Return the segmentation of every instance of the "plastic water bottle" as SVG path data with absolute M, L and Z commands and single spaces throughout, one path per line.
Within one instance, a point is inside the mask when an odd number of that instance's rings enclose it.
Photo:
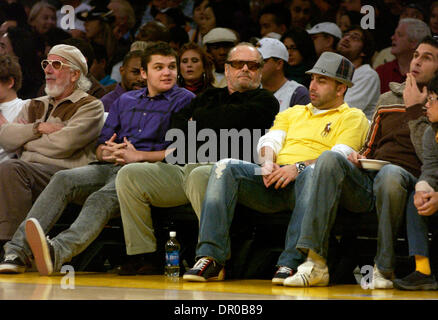
M 171 238 L 166 242 L 165 247 L 166 262 L 165 269 L 165 273 L 166 277 L 171 278 L 178 278 L 180 274 L 179 257 L 180 249 L 180 245 L 176 238 L 176 232 L 171 230 L 169 234 Z

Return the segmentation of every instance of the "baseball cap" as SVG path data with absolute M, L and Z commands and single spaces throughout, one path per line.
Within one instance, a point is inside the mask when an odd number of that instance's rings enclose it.
M 237 37 L 235 33 L 229 29 L 227 28 L 214 28 L 208 32 L 203 38 L 203 45 L 208 44 L 222 42 L 230 42 L 234 43 L 237 42 Z
M 330 22 L 323 22 L 318 24 L 317 24 L 307 31 L 310 35 L 321 33 L 326 33 L 331 35 L 340 39 L 342 38 L 342 32 L 340 28 L 334 23 Z
M 280 41 L 276 39 L 272 38 L 267 38 L 265 37 L 260 40 L 257 45 L 257 48 L 261 54 L 264 60 L 272 57 L 279 58 L 287 62 L 289 58 L 289 54 L 285 45 Z

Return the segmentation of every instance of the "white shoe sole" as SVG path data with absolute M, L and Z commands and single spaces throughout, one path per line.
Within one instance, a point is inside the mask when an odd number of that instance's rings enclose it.
M 38 221 L 33 218 L 31 218 L 26 221 L 25 227 L 26 237 L 27 241 L 31 248 L 35 261 L 38 271 L 41 275 L 46 276 L 50 275 L 53 271 L 53 264 L 51 260 L 49 249 L 47 245 L 47 241 L 44 232 L 41 227 Z
M 273 278 L 272 280 L 272 284 L 277 285 L 283 285 L 285 280 L 286 279 L 280 278 Z
M 25 266 L 18 266 L 15 264 L 6 263 L 2 263 L 1 265 L 0 263 L 0 274 L 20 274 L 25 272 Z

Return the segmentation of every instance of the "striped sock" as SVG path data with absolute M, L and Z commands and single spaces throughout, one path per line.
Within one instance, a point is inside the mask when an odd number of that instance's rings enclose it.
M 430 259 L 424 256 L 416 255 L 415 254 L 416 271 L 418 271 L 422 273 L 422 274 L 429 275 L 431 274 L 431 270 L 429 260 Z

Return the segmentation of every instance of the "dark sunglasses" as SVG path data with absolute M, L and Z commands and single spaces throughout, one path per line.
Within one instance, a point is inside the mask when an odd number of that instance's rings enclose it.
M 243 65 L 247 65 L 248 69 L 252 71 L 255 71 L 261 68 L 262 64 L 254 61 L 247 61 L 235 60 L 233 61 L 226 61 L 225 63 L 236 69 L 241 69 L 245 66 Z
M 64 65 L 67 66 L 71 66 L 71 65 L 67 63 L 63 63 L 62 61 L 56 60 L 44 60 L 40 62 L 43 70 L 47 69 L 46 68 L 49 64 L 56 70 L 60 70 Z

